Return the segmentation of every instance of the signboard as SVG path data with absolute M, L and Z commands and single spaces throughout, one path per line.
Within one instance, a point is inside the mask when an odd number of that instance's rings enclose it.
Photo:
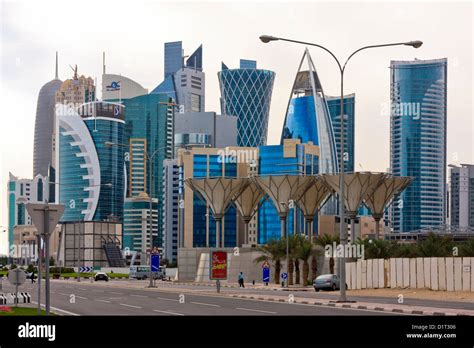
M 60 218 L 64 212 L 65 206 L 61 204 L 34 203 L 33 203 L 29 203 L 25 205 L 28 213 L 32 219 L 32 221 L 40 235 L 44 234 L 48 235 L 52 233 L 58 223 Z M 47 215 L 48 222 L 47 220 L 45 224 L 45 215 Z M 47 230 L 44 229 L 47 228 Z
M 264 283 L 269 283 L 270 281 L 270 268 L 266 267 L 262 268 L 262 279 Z
M 26 275 L 24 271 L 21 269 L 17 269 L 10 270 L 8 274 L 8 279 L 11 284 L 15 286 L 19 286 L 23 284 L 24 283 L 26 279 Z
M 286 273 L 282 273 L 281 275 L 281 279 L 284 280 L 286 280 L 288 278 L 288 274 Z
M 93 271 L 94 269 L 93 267 L 89 267 L 85 266 L 86 267 L 80 267 L 79 270 L 80 273 L 89 273 Z
M 159 271 L 160 261 L 160 255 L 158 254 L 152 254 L 151 257 L 151 271 L 153 272 L 157 272 Z
M 211 251 L 210 256 L 210 269 L 209 276 L 211 280 L 227 280 L 227 251 Z
M 466 272 L 467 273 L 471 271 L 471 266 L 469 265 L 463 265 L 463 272 Z

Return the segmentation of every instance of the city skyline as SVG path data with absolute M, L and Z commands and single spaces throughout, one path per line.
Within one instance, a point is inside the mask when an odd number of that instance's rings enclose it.
M 457 37 L 456 43 L 447 40 L 456 31 L 473 25 L 466 8 L 472 10 L 472 4 L 467 4 L 463 14 L 463 6 L 450 8 L 448 4 L 435 4 L 433 8 L 423 10 L 435 16 L 446 16 L 446 11 L 452 11 L 451 18 L 457 18 L 455 28 L 441 26 L 424 28 L 411 26 L 410 30 L 391 30 L 382 36 L 366 28 L 351 30 L 350 36 L 344 29 L 336 33 L 337 27 L 328 26 L 321 36 L 305 34 L 312 26 L 290 30 L 284 34 L 279 26 L 268 22 L 243 32 L 239 38 L 235 31 L 229 31 L 232 44 L 224 52 L 220 51 L 222 37 L 206 34 L 202 27 L 195 33 L 186 25 L 167 35 L 160 35 L 152 49 L 142 39 L 135 46 L 140 56 L 123 54 L 113 43 L 133 46 L 134 35 L 129 35 L 125 41 L 117 36 L 123 34 L 122 29 L 108 29 L 111 38 L 117 37 L 109 43 L 99 38 L 90 42 L 73 36 L 77 28 L 62 26 L 73 39 L 58 34 L 49 41 L 43 41 L 53 28 L 41 28 L 31 39 L 27 36 L 38 22 L 29 20 L 36 11 L 46 17 L 45 11 L 35 6 L 22 7 L 22 4 L 2 4 L 2 61 L 1 65 L 2 95 L 9 95 L 1 107 L 4 114 L 19 115 L 15 117 L 3 118 L 2 141 L 1 166 L 2 183 L 0 192 L 2 202 L 6 202 L 6 186 L 8 171 L 19 177 L 32 178 L 34 123 L 37 97 L 41 86 L 54 77 L 54 52 L 59 49 L 59 78 L 63 80 L 70 78 L 72 74 L 68 65 L 78 64 L 80 75 L 100 77 L 102 50 L 107 52 L 107 72 L 128 76 L 150 90 L 163 79 L 163 42 L 182 40 L 187 51 L 203 43 L 206 78 L 206 111 L 219 112 L 219 85 L 216 77 L 222 60 L 235 67 L 240 58 L 257 60 L 262 68 L 275 71 L 276 75 L 269 119 L 268 144 L 278 144 L 288 98 L 299 58 L 305 47 L 284 43 L 261 44 L 258 39 L 259 34 L 271 34 L 322 43 L 335 49 L 337 56 L 343 56 L 351 50 L 366 44 L 417 39 L 424 40 L 425 46 L 415 52 L 410 48 L 394 48 L 365 53 L 351 64 L 347 73 L 345 94 L 356 93 L 356 170 L 385 171 L 389 165 L 389 143 L 390 107 L 389 90 L 390 72 L 388 68 L 390 60 L 400 60 L 448 58 L 448 140 L 447 163 L 474 162 L 472 147 L 472 104 L 466 103 L 472 94 L 472 52 L 472 36 Z M 404 4 L 397 11 L 392 4 L 364 4 L 354 10 L 354 4 L 347 5 L 344 16 L 348 17 L 351 9 L 367 16 L 378 8 L 379 14 L 390 14 L 401 23 L 420 13 L 423 7 Z M 334 64 L 324 52 L 311 48 L 311 54 L 327 94 L 337 96 L 339 79 Z M 209 15 L 221 11 L 235 10 L 235 16 L 245 23 L 255 20 L 256 16 L 251 12 L 263 4 L 242 4 L 238 6 L 228 3 L 213 7 L 208 4 L 199 4 L 200 9 Z M 184 11 L 183 15 L 192 17 L 193 7 L 180 3 L 162 5 L 161 14 L 169 12 L 170 18 Z M 312 9 L 323 21 L 324 13 L 333 13 L 338 4 L 330 5 L 317 3 L 300 5 Z M 268 10 L 268 17 L 282 18 L 286 5 L 293 11 L 290 3 L 280 3 Z M 118 16 L 129 16 L 135 20 L 138 12 L 127 10 L 131 5 L 106 9 Z M 0 226 L 7 226 L 6 212 L 1 212 Z M 152 14 L 159 15 L 157 4 L 149 4 Z M 94 14 L 78 9 L 78 16 L 85 13 L 93 18 Z M 25 47 L 12 45 L 13 41 L 24 43 Z M 59 23 L 69 18 L 58 17 Z M 29 49 L 35 50 L 35 54 L 32 58 Z M 18 19 L 18 24 L 12 22 L 13 18 Z M 53 11 L 50 16 L 58 15 Z M 0 239 L 2 248 L 4 239 Z

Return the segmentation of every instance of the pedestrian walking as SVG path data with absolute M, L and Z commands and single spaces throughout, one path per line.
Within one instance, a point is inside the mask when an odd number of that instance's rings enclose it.
M 245 288 L 244 283 L 244 276 L 242 272 L 240 272 L 238 277 L 239 289 L 240 287 Z
M 31 276 L 31 282 L 32 284 L 35 283 L 35 274 L 34 269 L 31 273 L 30 278 Z

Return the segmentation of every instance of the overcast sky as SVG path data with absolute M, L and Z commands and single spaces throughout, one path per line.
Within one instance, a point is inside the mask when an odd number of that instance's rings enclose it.
M 69 65 L 77 64 L 79 73 L 101 80 L 102 51 L 106 51 L 107 72 L 125 75 L 151 90 L 163 80 L 163 43 L 182 40 L 186 55 L 203 43 L 203 63 L 206 76 L 206 110 L 220 112 L 217 74 L 223 60 L 230 68 L 237 67 L 241 58 L 258 60 L 258 67 L 276 71 L 270 114 L 268 142 L 275 145 L 279 140 L 286 107 L 296 70 L 305 47 L 285 42 L 262 43 L 257 39 L 262 33 L 322 44 L 343 59 L 355 49 L 370 44 L 416 40 L 422 40 L 425 44 L 417 50 L 404 46 L 364 51 L 352 59 L 346 71 L 345 93 L 356 93 L 356 170 L 385 171 L 389 165 L 389 115 L 385 112 L 389 106 L 390 60 L 400 60 L 448 58 L 448 163 L 474 163 L 473 139 L 474 129 L 472 100 L 473 92 L 473 6 L 471 2 L 377 2 L 285 2 L 261 1 L 215 2 L 103 1 L 90 0 L 74 1 L 0 1 L 1 42 L 0 47 L 0 123 L 0 226 L 7 226 L 6 185 L 9 171 L 18 176 L 30 178 L 32 174 L 34 127 L 37 96 L 42 85 L 54 77 L 54 54 L 59 50 L 59 77 L 63 80 L 73 76 Z M 339 76 L 335 63 L 326 52 L 313 47 L 310 51 L 326 95 L 339 94 Z M 6 253 L 6 233 L 0 233 L 0 253 Z

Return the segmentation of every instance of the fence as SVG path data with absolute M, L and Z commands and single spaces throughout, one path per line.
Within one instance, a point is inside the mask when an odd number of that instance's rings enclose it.
M 469 291 L 474 292 L 474 257 L 434 257 L 430 258 L 406 258 L 378 259 L 360 260 L 346 264 L 346 282 L 349 289 L 399 288 L 424 288 L 433 290 L 450 291 Z

